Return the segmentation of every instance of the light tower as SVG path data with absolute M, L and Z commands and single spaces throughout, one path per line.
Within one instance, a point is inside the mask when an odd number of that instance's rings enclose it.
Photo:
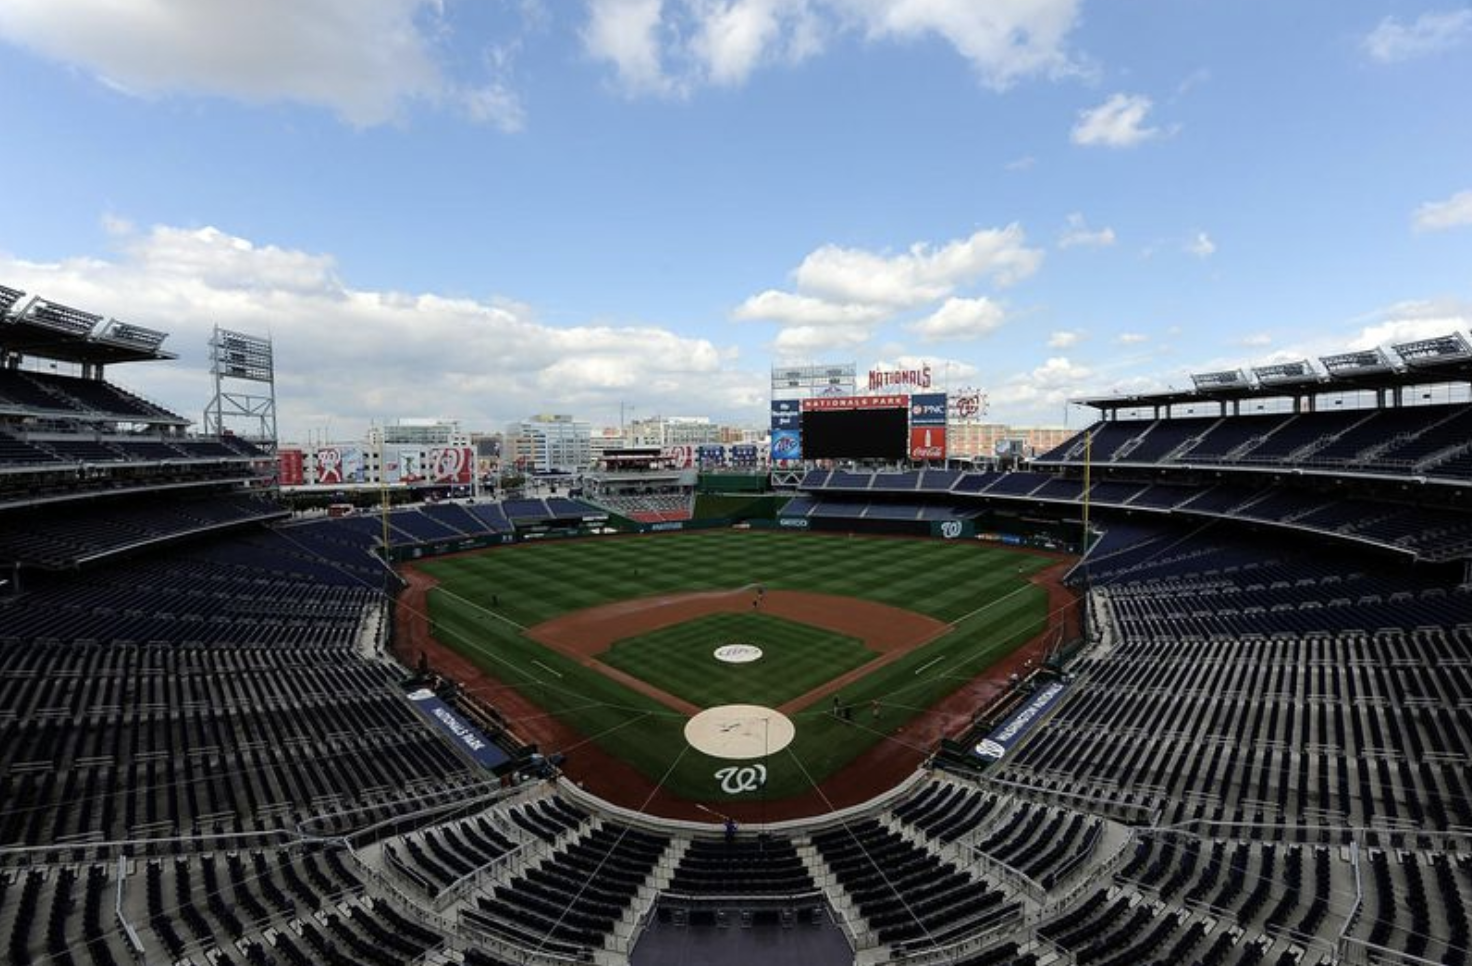
M 272 343 L 271 339 L 223 329 L 216 325 L 209 342 L 211 370 L 214 382 L 214 394 L 204 413 L 204 430 L 207 435 L 225 435 L 228 420 L 244 426 L 245 431 L 236 433 L 270 454 L 274 454 L 277 447 L 277 427 Z M 241 383 L 250 383 L 256 386 L 238 390 L 229 387 Z

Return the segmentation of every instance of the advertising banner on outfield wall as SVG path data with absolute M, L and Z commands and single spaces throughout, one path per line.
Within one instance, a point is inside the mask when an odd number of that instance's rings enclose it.
M 930 521 L 930 532 L 933 537 L 950 540 L 970 538 L 976 536 L 975 523 L 969 520 Z
M 946 458 L 946 427 L 942 426 L 912 426 L 910 430 L 910 441 L 909 454 L 911 460 L 940 460 Z
M 430 689 L 420 689 L 407 695 L 411 705 L 431 723 L 449 736 L 454 744 L 468 754 L 479 764 L 488 769 L 493 769 L 509 763 L 509 755 L 441 700 Z
M 1039 688 L 1025 704 L 975 746 L 974 753 L 979 757 L 991 760 L 999 760 L 1026 735 L 1031 728 L 1063 695 L 1067 685 L 1060 681 L 1052 681 Z

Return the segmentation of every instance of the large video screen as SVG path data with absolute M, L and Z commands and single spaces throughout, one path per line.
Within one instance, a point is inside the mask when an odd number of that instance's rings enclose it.
M 877 459 L 900 461 L 907 458 L 908 410 L 902 406 L 885 408 L 820 411 L 810 411 L 802 413 L 802 454 L 804 459 Z

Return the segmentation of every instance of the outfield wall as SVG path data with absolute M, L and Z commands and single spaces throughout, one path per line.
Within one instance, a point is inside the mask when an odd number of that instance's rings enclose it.
M 1021 525 L 1015 520 L 911 521 L 829 517 L 789 517 L 741 519 L 723 517 L 717 518 L 630 524 L 620 531 L 641 534 L 723 529 L 735 526 L 790 531 L 900 536 L 946 540 L 974 539 L 1011 546 L 1078 554 L 1078 545 L 1062 535 L 1063 525 L 1039 520 L 1024 521 Z M 589 527 L 527 534 L 492 534 L 419 544 L 391 546 L 389 554 L 390 563 L 402 563 L 512 544 L 604 536 Z

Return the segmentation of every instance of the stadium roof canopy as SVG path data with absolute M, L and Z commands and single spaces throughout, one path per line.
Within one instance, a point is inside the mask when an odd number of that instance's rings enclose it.
M 178 355 L 161 349 L 166 333 L 110 319 L 36 296 L 22 302 L 24 293 L 0 285 L 0 351 L 69 362 L 103 365 L 127 362 L 176 359 Z
M 1075 398 L 1071 402 L 1105 411 L 1123 409 L 1231 402 L 1252 399 L 1292 397 L 1355 391 L 1374 391 L 1445 382 L 1472 382 L 1472 345 L 1458 332 L 1447 336 L 1394 345 L 1392 353 L 1378 348 L 1320 357 L 1318 369 L 1308 360 L 1254 367 L 1249 373 L 1242 370 L 1229 370 L 1191 375 L 1193 388 L 1134 394 L 1113 394 Z

